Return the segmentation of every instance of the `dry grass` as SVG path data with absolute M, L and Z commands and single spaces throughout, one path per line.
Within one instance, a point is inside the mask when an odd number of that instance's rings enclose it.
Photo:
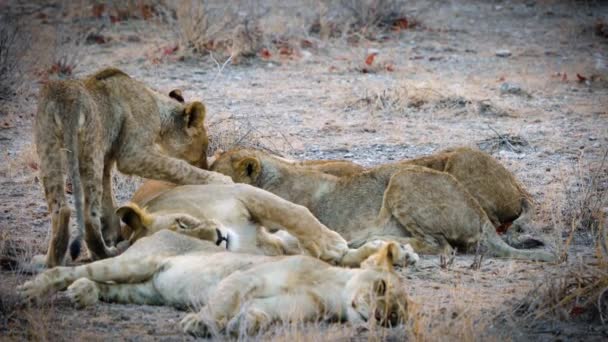
M 281 153 L 278 151 L 293 150 L 288 138 L 279 128 L 272 134 L 266 133 L 262 126 L 272 125 L 271 122 L 263 117 L 259 117 L 254 120 L 244 116 L 239 116 L 233 115 L 225 119 L 222 119 L 210 122 L 208 126 L 209 141 L 208 154 L 210 157 L 217 151 L 226 151 L 238 147 L 249 147 L 268 151 L 277 154 Z
M 6 101 L 12 98 L 13 94 L 17 91 L 24 81 L 24 70 L 23 59 L 28 49 L 29 37 L 23 29 L 23 24 L 13 17 L 8 15 L 4 15 L 0 17 L 0 101 Z

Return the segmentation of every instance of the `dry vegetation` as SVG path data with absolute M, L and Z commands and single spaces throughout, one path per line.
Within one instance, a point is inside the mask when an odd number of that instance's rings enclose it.
M 413 301 L 409 323 L 397 329 L 326 324 L 281 324 L 257 339 L 289 340 L 400 339 L 423 341 L 608 337 L 608 159 L 608 104 L 607 5 L 592 0 L 566 4 L 558 1 L 528 2 L 357 0 L 222 1 L 212 0 L 131 0 L 127 1 L 66 1 L 0 2 L 0 72 L 0 185 L 4 190 L 0 206 L 0 339 L 28 340 L 107 339 L 118 338 L 184 340 L 176 324 L 184 313 L 168 308 L 105 304 L 76 312 L 61 295 L 35 307 L 20 302 L 12 289 L 28 277 L 20 266 L 45 249 L 49 219 L 37 175 L 37 158 L 31 143 L 31 123 L 38 86 L 50 78 L 81 77 L 103 66 L 116 66 L 162 91 L 182 87 L 188 99 L 201 98 L 208 104 L 209 154 L 243 144 L 298 158 L 347 158 L 367 165 L 423 155 L 454 145 L 475 145 L 499 159 L 529 188 L 537 203 L 537 230 L 562 257 L 560 265 L 548 265 L 457 255 L 452 258 L 425 257 L 416 270 L 403 271 Z M 113 184 L 118 203 L 126 201 L 142 180 L 116 173 Z M 509 57 L 495 56 L 507 46 Z

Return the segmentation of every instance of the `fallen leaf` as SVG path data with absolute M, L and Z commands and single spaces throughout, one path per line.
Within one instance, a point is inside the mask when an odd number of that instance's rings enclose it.
M 405 18 L 398 18 L 400 19 L 396 19 L 393 23 L 393 30 L 398 31 L 406 29 L 408 29 L 409 25 L 409 21 Z
M 271 54 L 269 50 L 265 48 L 263 48 L 260 52 L 259 54 L 261 58 L 268 59 L 271 57 Z
M 96 18 L 101 18 L 103 14 L 105 11 L 105 4 L 94 4 L 92 7 L 92 16 Z
M 497 81 L 500 82 L 504 82 L 506 80 L 505 76 L 500 76 L 502 77 L 499 77 Z
M 365 62 L 366 65 L 371 66 L 377 54 L 378 53 L 371 53 L 366 57 Z
M 587 77 L 583 76 L 578 73 L 576 75 L 579 83 L 580 81 L 581 83 L 587 81 Z
M 387 70 L 385 71 L 392 72 L 395 70 L 393 65 L 392 64 L 387 64 L 389 65 L 386 65 L 385 69 Z
M 163 55 L 167 56 L 170 55 L 171 55 L 178 51 L 179 47 L 178 45 L 174 45 L 176 46 L 165 47 L 163 50 Z
M 567 75 L 568 74 L 564 73 L 563 72 L 561 80 L 564 82 L 567 81 L 568 77 L 567 79 Z
M 311 48 L 313 47 L 313 43 L 309 40 L 305 39 L 302 39 L 300 45 L 303 48 Z
M 584 307 L 579 306 L 575 306 L 571 309 L 570 314 L 572 316 L 578 316 L 582 314 L 586 311 Z

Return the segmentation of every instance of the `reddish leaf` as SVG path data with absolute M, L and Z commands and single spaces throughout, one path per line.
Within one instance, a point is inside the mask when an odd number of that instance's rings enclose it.
M 391 64 L 389 64 L 385 66 L 386 71 L 391 72 L 393 72 L 395 70 L 393 65 Z
M 313 43 L 309 40 L 305 39 L 302 39 L 300 45 L 303 48 L 311 48 L 313 47 Z
M 261 58 L 266 59 L 267 59 L 271 58 L 271 54 L 269 50 L 267 48 L 263 48 L 260 52 L 259 54 Z
M 103 14 L 105 11 L 105 4 L 94 4 L 92 7 L 92 13 L 93 17 L 97 18 L 101 18 Z
M 577 73 L 576 75 L 579 83 L 580 81 L 581 83 L 587 81 L 587 77 L 581 75 Z
M 140 7 L 142 18 L 145 20 L 151 19 L 154 15 L 154 9 L 152 5 L 142 4 L 141 3 Z
M 178 51 L 179 47 L 180 46 L 177 45 L 173 46 L 165 47 L 163 50 L 163 55 L 168 56 L 173 54 Z
M 334 66 L 330 66 L 329 68 L 329 72 L 334 72 L 338 71 L 338 68 Z
M 409 21 L 405 18 L 398 18 L 400 19 L 396 19 L 393 23 L 393 30 L 399 31 L 402 30 L 408 29 L 409 25 L 410 27 Z
M 371 53 L 366 57 L 365 62 L 366 65 L 371 66 L 374 60 L 377 53 Z
M 505 76 L 500 76 L 502 77 L 499 77 L 497 81 L 500 82 L 504 82 L 506 80 Z
M 31 160 L 28 164 L 28 165 L 32 170 L 37 171 L 38 169 L 38 164 L 36 162 L 32 161 Z
M 567 75 L 568 74 L 564 72 L 562 75 L 561 81 L 562 80 L 564 82 L 568 80 Z
M 578 316 L 582 314 L 586 311 L 584 307 L 579 306 L 575 306 L 571 309 L 570 314 L 572 316 Z
M 291 56 L 293 53 L 293 49 L 287 46 L 282 46 L 279 50 L 279 54 L 283 56 Z

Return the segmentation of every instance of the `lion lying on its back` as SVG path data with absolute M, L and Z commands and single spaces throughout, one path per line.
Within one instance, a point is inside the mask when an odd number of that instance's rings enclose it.
M 100 300 L 113 302 L 188 307 L 203 305 L 200 312 L 186 315 L 181 324 L 185 332 L 206 337 L 213 332 L 244 333 L 253 334 L 276 321 L 298 322 L 315 321 L 320 319 L 341 320 L 357 323 L 373 321 L 386 326 L 394 326 L 407 320 L 408 299 L 402 281 L 391 269 L 400 248 L 394 243 L 386 243 L 357 269 L 333 267 L 319 260 L 306 256 L 275 257 L 227 252 L 209 242 L 195 239 L 167 230 L 163 230 L 151 236 L 140 239 L 122 255 L 76 267 L 58 267 L 45 271 L 18 289 L 26 298 L 34 299 L 69 286 L 68 293 L 78 306 L 92 305 Z
M 323 223 L 349 240 L 351 246 L 358 246 L 372 239 L 384 238 L 411 244 L 417 252 L 438 253 L 450 253 L 453 247 L 469 247 L 481 241 L 495 256 L 550 261 L 556 259 L 552 254 L 542 251 L 519 250 L 508 245 L 497 235 L 494 224 L 476 197 L 487 200 L 481 201 L 498 223 L 502 219 L 514 219 L 522 213 L 521 209 L 527 201 L 520 187 L 509 182 L 515 179 L 511 176 L 500 180 L 509 187 L 498 184 L 475 188 L 474 184 L 483 178 L 472 177 L 485 171 L 476 169 L 485 165 L 467 165 L 467 158 L 459 158 L 474 150 L 465 149 L 458 155 L 456 151 L 446 152 L 445 158 L 434 159 L 425 166 L 411 165 L 406 162 L 381 165 L 361 173 L 339 177 L 305 166 L 301 166 L 261 151 L 246 149 L 238 149 L 221 154 L 210 169 L 228 175 L 236 182 L 251 184 L 274 193 L 287 200 L 306 206 Z M 505 189 L 510 190 L 508 202 L 500 198 Z M 493 168 L 489 171 L 507 171 L 489 163 Z M 434 171 L 434 166 L 447 172 Z M 496 191 L 492 192 L 492 186 L 496 186 Z M 468 177 L 473 180 L 467 184 Z

